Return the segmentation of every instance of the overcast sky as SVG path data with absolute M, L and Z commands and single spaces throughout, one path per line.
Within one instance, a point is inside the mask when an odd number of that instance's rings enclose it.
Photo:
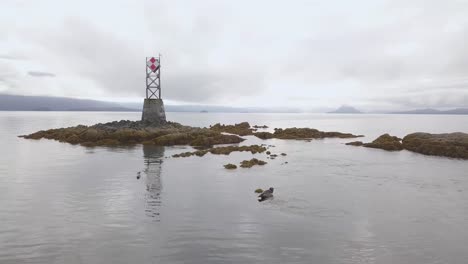
M 163 0 L 79 0 L 74 1 L 54 0 L 0 0 L 0 93 L 28 95 L 45 95 L 125 101 L 139 101 L 145 94 L 145 57 L 162 53 L 162 72 L 163 98 L 170 103 L 206 104 L 236 106 L 297 107 L 308 110 L 347 104 L 366 110 L 395 110 L 428 107 L 443 108 L 468 106 L 468 1 L 446 0 L 379 0 L 305 1 L 207 0 L 193 1 Z

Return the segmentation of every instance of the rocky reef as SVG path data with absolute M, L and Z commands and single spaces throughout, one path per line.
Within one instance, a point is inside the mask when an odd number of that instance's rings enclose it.
M 140 121 L 133 121 L 124 120 L 89 126 L 80 125 L 73 127 L 53 129 L 39 131 L 29 135 L 19 136 L 28 139 L 51 139 L 72 144 L 79 144 L 85 146 L 97 146 L 124 145 L 141 143 L 167 146 L 178 145 L 187 145 L 205 147 L 210 147 L 214 145 L 240 143 L 243 139 L 235 135 L 228 135 L 205 128 L 198 128 L 186 126 L 173 122 L 167 122 L 162 125 L 155 125 Z
M 274 133 L 266 132 L 258 132 L 254 133 L 255 136 L 262 139 L 269 139 L 273 138 L 282 139 L 311 139 L 334 138 L 352 138 L 363 137 L 360 135 L 354 135 L 349 133 L 333 132 L 328 132 L 320 131 L 316 129 L 308 128 L 289 128 L 283 129 L 279 128 L 275 128 Z
M 245 152 L 250 152 L 253 154 L 266 152 L 266 148 L 264 146 L 256 145 L 250 145 L 248 146 L 232 146 L 218 147 L 195 151 L 193 152 L 186 152 L 178 154 L 173 154 L 175 155 L 171 156 L 176 158 L 180 157 L 201 156 L 203 156 L 208 153 L 214 154 L 217 155 L 228 155 L 233 152 L 242 152 L 247 151 Z
M 432 134 L 426 133 L 413 133 L 408 135 L 403 138 L 402 144 L 404 149 L 426 155 L 443 156 L 447 157 L 464 159 L 468 159 L 468 134 L 459 132 L 459 133 Z
M 369 143 L 364 143 L 360 141 L 357 141 L 346 143 L 346 145 L 361 146 L 372 148 L 377 148 L 389 151 L 399 151 L 405 149 L 414 152 L 426 155 L 440 156 L 464 159 L 468 159 L 468 134 L 464 133 L 453 133 L 437 134 L 423 133 L 419 132 L 410 134 L 401 139 L 397 137 L 386 134 L 380 136 L 375 140 Z
M 245 168 L 250 168 L 256 165 L 263 165 L 267 164 L 267 162 L 254 158 L 250 160 L 246 160 L 242 161 L 240 167 Z

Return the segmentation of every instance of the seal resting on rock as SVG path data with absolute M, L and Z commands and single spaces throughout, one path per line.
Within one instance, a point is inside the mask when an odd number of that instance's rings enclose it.
M 257 201 L 261 202 L 268 199 L 273 198 L 273 193 L 274 189 L 275 188 L 271 187 L 270 188 L 262 193 L 258 196 L 259 198 L 259 200 Z

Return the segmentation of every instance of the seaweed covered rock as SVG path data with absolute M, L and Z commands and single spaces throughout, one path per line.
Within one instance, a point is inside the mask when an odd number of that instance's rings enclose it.
M 403 139 L 403 148 L 407 150 L 415 152 L 426 155 L 443 156 L 447 157 L 464 159 L 468 159 L 468 134 L 459 132 L 457 133 L 434 134 L 424 133 L 415 133 L 407 135 Z
M 168 146 L 175 145 L 186 145 L 208 147 L 219 144 L 227 144 L 239 143 L 245 140 L 235 135 L 228 135 L 208 129 L 191 127 L 171 122 L 167 122 L 163 125 L 156 126 L 152 123 L 148 123 L 139 121 L 131 121 L 123 120 L 89 126 L 85 126 L 81 125 L 73 127 L 44 130 L 28 135 L 20 136 L 29 139 L 51 139 L 72 144 L 79 144 L 87 146 L 121 145 L 142 143 Z
M 263 193 L 264 192 L 263 189 L 259 188 L 254 191 L 256 193 Z
M 253 128 L 258 129 L 265 129 L 269 127 L 265 125 L 260 126 L 258 125 L 254 125 Z
M 217 155 L 228 155 L 233 152 L 250 152 L 253 154 L 266 152 L 266 148 L 262 146 L 258 145 L 250 145 L 248 146 L 229 146 L 212 148 L 201 150 L 200 150 L 193 152 L 186 152 L 178 154 L 173 155 L 173 157 L 187 157 L 195 155 L 198 156 L 203 156 L 207 153 L 209 153 Z
M 368 143 L 364 144 L 364 147 L 375 148 L 381 149 L 389 151 L 399 151 L 403 149 L 403 146 L 401 142 L 400 143 L 401 139 L 395 136 L 391 136 L 388 134 L 383 134 L 376 139 L 370 143 Z
M 247 122 L 243 122 L 238 124 L 232 125 L 226 125 L 218 123 L 214 125 L 210 126 L 210 130 L 218 132 L 222 132 L 227 133 L 238 135 L 240 136 L 251 135 L 253 134 L 253 130 L 251 128 L 249 123 Z
M 262 139 L 269 139 L 274 138 L 274 134 L 269 132 L 256 132 L 252 135 L 254 135 L 259 138 Z
M 201 157 L 208 153 L 208 151 L 206 150 L 197 150 L 199 151 L 191 152 L 185 152 L 177 154 L 172 155 L 172 157 L 176 158 L 180 157 L 184 157 L 197 156 Z
M 232 152 L 236 151 L 241 152 L 248 151 L 246 152 L 250 152 L 253 154 L 266 152 L 266 148 L 262 146 L 258 145 L 251 145 L 249 146 L 234 146 L 218 147 L 210 149 L 209 152 L 213 154 L 221 154 L 228 155 Z
M 311 139 L 332 138 L 355 138 L 361 136 L 354 135 L 349 133 L 333 132 L 325 132 L 310 128 L 289 128 L 283 129 L 279 128 L 275 128 L 274 133 L 266 132 L 260 132 L 254 133 L 255 136 L 262 139 L 278 138 L 279 139 Z
M 237 166 L 234 164 L 229 163 L 229 164 L 224 165 L 224 168 L 231 170 L 233 169 L 237 169 Z
M 259 165 L 263 165 L 267 164 L 267 162 L 254 158 L 250 160 L 245 160 L 240 163 L 241 164 L 240 167 L 245 168 L 251 168 L 252 166 Z

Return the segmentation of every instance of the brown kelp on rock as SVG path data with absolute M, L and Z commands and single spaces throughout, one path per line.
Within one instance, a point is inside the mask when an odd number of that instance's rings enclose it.
M 123 120 L 89 126 L 80 125 L 73 127 L 43 130 L 27 135 L 19 136 L 28 139 L 51 139 L 72 144 L 79 144 L 85 146 L 99 146 L 120 145 L 135 144 L 139 143 L 169 146 L 176 145 L 185 145 L 210 147 L 214 145 L 240 143 L 243 139 L 235 135 L 228 135 L 205 128 L 199 128 L 186 126 L 173 122 L 167 122 L 161 125 L 155 125 L 140 121 L 133 121 Z

